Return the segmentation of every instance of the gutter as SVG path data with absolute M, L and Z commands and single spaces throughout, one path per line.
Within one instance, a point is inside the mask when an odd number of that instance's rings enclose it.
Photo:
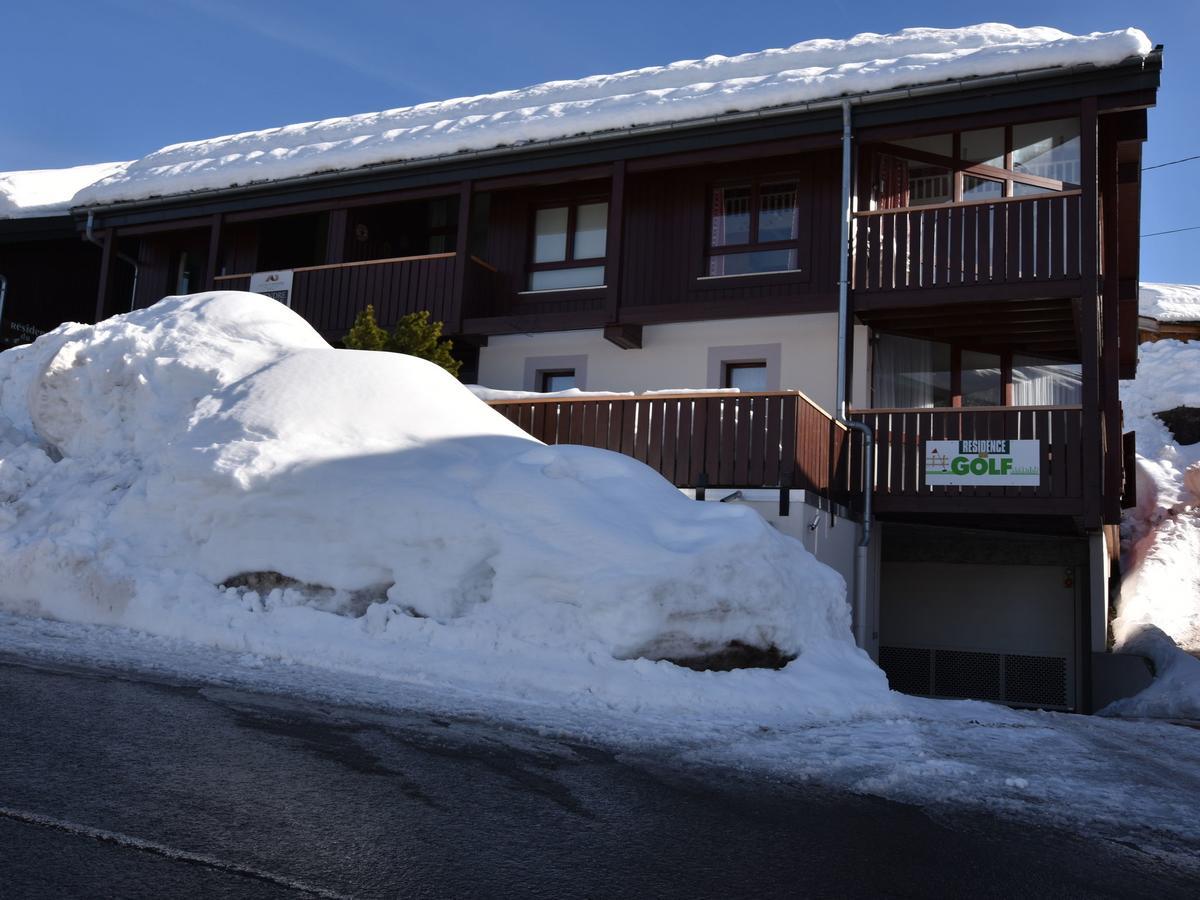
M 849 262 L 851 250 L 850 225 L 852 213 L 852 130 L 851 99 L 841 101 L 842 119 L 842 215 L 840 227 L 839 296 L 838 320 L 836 421 L 862 434 L 864 445 L 863 495 L 864 499 L 861 539 L 855 550 L 855 570 L 853 612 L 853 625 L 855 640 L 859 647 L 868 651 L 868 639 L 875 636 L 867 628 L 869 603 L 868 590 L 869 550 L 872 533 L 873 484 L 875 463 L 873 431 L 867 424 L 848 418 L 847 391 L 849 381 L 847 346 L 850 328 L 849 289 Z
M 140 270 L 137 260 L 121 252 L 114 247 L 113 252 L 116 257 L 133 267 L 133 280 L 130 298 L 130 312 L 134 309 Z M 105 243 L 96 238 L 93 233 L 94 211 L 88 210 L 85 232 L 84 236 L 86 240 L 104 249 Z
M 1097 66 L 1090 63 L 1067 67 L 1054 67 L 988 76 L 978 76 L 879 92 L 865 92 L 838 99 L 802 102 L 755 110 L 735 112 L 652 125 L 637 125 L 624 128 L 500 147 L 383 163 L 275 180 L 268 180 L 209 190 L 197 191 L 74 208 L 75 214 L 100 209 L 114 212 L 213 199 L 239 194 L 255 188 L 281 188 L 332 181 L 354 176 L 383 174 L 462 161 L 480 160 L 511 154 L 515 151 L 587 145 L 624 138 L 689 130 L 697 127 L 756 121 L 794 114 L 835 110 L 847 103 L 858 105 L 892 102 L 1037 80 L 1052 76 L 1115 68 L 1136 62 L 1140 68 L 1145 68 L 1147 60 L 1158 57 L 1160 50 L 1157 46 L 1146 59 L 1136 56 L 1114 66 Z

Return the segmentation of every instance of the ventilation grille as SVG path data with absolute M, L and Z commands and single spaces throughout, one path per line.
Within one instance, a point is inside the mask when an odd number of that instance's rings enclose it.
M 879 652 L 879 662 L 893 689 L 905 693 L 939 697 L 977 699 L 1050 708 L 1069 708 L 1066 658 L 958 650 L 882 646 Z

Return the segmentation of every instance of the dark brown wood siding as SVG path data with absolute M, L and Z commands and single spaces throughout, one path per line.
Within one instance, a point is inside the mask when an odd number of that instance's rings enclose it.
M 74 236 L 58 240 L 0 243 L 0 273 L 8 281 L 0 327 L 0 350 L 28 341 L 66 321 L 93 322 L 99 277 L 101 249 Z M 124 287 L 124 296 L 128 298 L 128 287 Z

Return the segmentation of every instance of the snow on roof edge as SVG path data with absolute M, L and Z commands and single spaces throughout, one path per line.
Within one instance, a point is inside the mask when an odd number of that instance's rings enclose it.
M 783 48 L 730 57 L 718 56 L 479 95 L 169 145 L 131 164 L 128 169 L 80 190 L 72 206 L 98 206 L 238 188 L 388 165 L 428 162 L 467 153 L 504 152 L 515 147 L 583 139 L 657 125 L 663 127 L 741 112 L 746 114 L 857 95 L 872 95 L 969 79 L 1084 66 L 1112 66 L 1149 53 L 1153 45 L 1137 28 L 1075 36 L 1049 27 L 1021 28 L 991 23 L 955 29 L 913 28 L 889 35 L 866 33 L 847 40 L 812 40 Z
M 65 168 L 24 170 L 0 172 L 0 220 L 44 217 L 65 214 L 70 210 L 73 198 L 79 190 L 95 182 L 116 174 L 131 163 L 126 161 L 90 164 Z
M 1154 319 L 1160 322 L 1200 322 L 1200 285 L 1192 284 L 1141 282 L 1139 286 L 1139 315 Z

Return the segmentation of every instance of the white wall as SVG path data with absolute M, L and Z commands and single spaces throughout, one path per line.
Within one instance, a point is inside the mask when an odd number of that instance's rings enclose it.
M 836 397 L 837 314 L 830 313 L 720 320 L 647 326 L 643 329 L 643 348 L 626 351 L 605 340 L 600 329 L 536 334 L 493 336 L 480 352 L 479 384 L 498 389 L 531 390 L 537 387 L 527 382 L 528 359 L 540 357 L 586 357 L 586 374 L 579 388 L 590 391 L 636 391 L 677 388 L 714 388 L 709 362 L 710 348 L 780 345 L 779 388 L 800 390 L 828 411 L 833 411 Z M 867 328 L 855 327 L 855 368 L 851 400 L 854 406 L 866 406 Z

